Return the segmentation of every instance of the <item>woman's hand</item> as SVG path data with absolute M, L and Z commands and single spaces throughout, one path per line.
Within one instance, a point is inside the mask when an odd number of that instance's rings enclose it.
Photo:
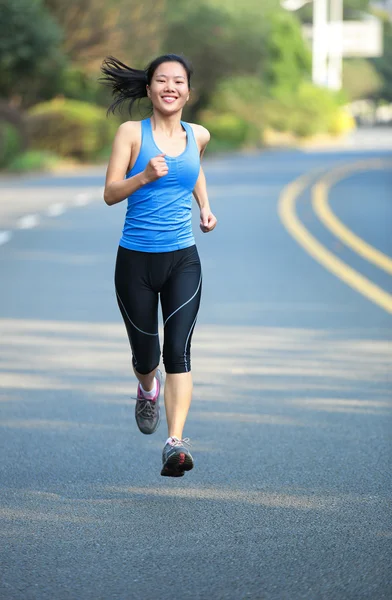
M 216 218 L 211 211 L 209 207 L 207 208 L 202 208 L 200 211 L 200 228 L 203 233 L 206 233 L 212 231 L 215 227 L 217 223 L 217 219 Z
M 166 154 L 160 154 L 150 160 L 146 167 L 144 171 L 144 175 L 146 183 L 150 183 L 168 174 L 168 166 L 164 158 Z

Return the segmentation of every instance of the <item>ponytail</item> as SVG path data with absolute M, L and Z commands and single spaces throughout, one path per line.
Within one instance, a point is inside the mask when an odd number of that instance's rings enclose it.
M 120 61 L 110 55 L 103 62 L 101 69 L 103 76 L 99 79 L 103 84 L 112 88 L 112 94 L 114 100 L 108 109 L 107 113 L 114 113 L 124 102 L 128 102 L 128 110 L 130 114 L 135 101 L 147 96 L 147 92 L 146 88 L 147 82 L 147 73 L 143 70 L 139 70 L 129 67 Z

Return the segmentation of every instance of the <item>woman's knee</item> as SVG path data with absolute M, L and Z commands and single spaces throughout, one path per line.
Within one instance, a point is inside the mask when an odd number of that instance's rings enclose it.
M 174 347 L 166 348 L 164 346 L 163 355 L 163 362 L 165 367 L 165 371 L 172 374 L 183 373 L 191 371 L 191 364 L 190 349 L 184 351 L 184 347 Z
M 136 358 L 133 353 L 132 361 L 134 369 L 141 375 L 146 375 L 152 372 L 158 367 L 160 359 L 160 354 L 158 353 L 153 356 L 141 357 Z

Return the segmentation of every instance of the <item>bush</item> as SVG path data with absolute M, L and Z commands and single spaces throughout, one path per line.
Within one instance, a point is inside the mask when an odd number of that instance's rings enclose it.
M 227 149 L 249 145 L 258 147 L 263 140 L 264 130 L 293 134 L 294 137 L 310 137 L 319 133 L 329 133 L 336 136 L 353 128 L 353 121 L 341 107 L 347 99 L 341 95 L 315 86 L 306 80 L 302 82 L 291 91 L 285 86 L 276 86 L 268 91 L 262 81 L 254 76 L 244 75 L 221 81 L 212 97 L 210 108 L 201 114 L 203 124 L 211 131 L 212 139 L 209 147 L 221 149 L 222 145 Z
M 69 99 L 77 100 L 94 104 L 105 106 L 109 106 L 112 100 L 110 90 L 107 86 L 103 86 L 98 80 L 95 72 L 92 74 L 81 69 L 73 65 L 61 71 L 59 78 L 59 84 L 62 95 Z
M 212 147 L 216 141 L 220 149 L 222 145 L 228 149 L 232 149 L 237 148 L 243 145 L 247 138 L 249 126 L 247 122 L 236 115 L 228 113 L 218 114 L 211 111 L 206 111 L 202 114 L 201 123 L 210 131 L 212 139 Z
M 260 79 L 256 76 L 244 75 L 242 76 L 235 76 L 229 79 L 222 80 L 217 86 L 216 92 L 213 94 L 210 108 L 215 114 L 227 113 L 236 117 L 246 124 L 246 136 L 243 143 L 258 147 L 262 141 L 263 133 L 262 106 L 263 94 L 265 93 L 263 85 Z
M 49 152 L 36 151 L 32 150 L 33 151 L 27 151 L 16 156 L 8 165 L 8 170 L 21 173 L 24 172 L 40 170 L 50 170 L 55 166 L 56 166 L 61 159 L 56 155 Z
M 36 150 L 47 150 L 64 157 L 71 157 L 82 161 L 94 159 L 112 140 L 119 123 L 115 118 L 108 119 L 104 109 L 91 104 L 75 100 L 59 98 L 36 105 L 29 111 L 27 121 L 27 128 L 30 139 L 31 147 Z
M 349 112 L 343 108 L 339 108 L 334 114 L 331 120 L 328 131 L 332 135 L 338 136 L 349 132 L 354 129 L 356 125 L 355 120 Z
M 320 88 L 310 83 L 306 82 L 300 85 L 297 92 L 296 97 L 297 118 L 294 123 L 294 131 L 297 135 L 307 137 L 320 133 L 329 132 L 333 120 L 339 112 L 339 106 L 337 97 L 331 92 L 325 89 Z
M 309 82 L 303 82 L 294 93 L 288 95 L 278 89 L 274 90 L 273 95 L 265 101 L 263 107 L 265 126 L 284 132 L 291 132 L 299 137 L 309 137 L 319 133 L 329 133 L 336 134 L 345 132 L 352 128 L 354 123 L 342 115 L 342 110 L 340 106 L 341 100 L 339 96 L 325 89 L 317 87 Z
M 22 147 L 22 140 L 19 130 L 13 125 L 5 121 L 0 121 L 0 168 L 6 167 L 20 151 Z

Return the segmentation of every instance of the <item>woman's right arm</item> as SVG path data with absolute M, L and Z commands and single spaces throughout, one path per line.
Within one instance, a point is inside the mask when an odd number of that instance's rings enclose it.
M 147 183 L 144 173 L 142 172 L 128 179 L 124 179 L 131 160 L 134 125 L 130 123 L 123 123 L 119 128 L 114 139 L 112 150 L 107 170 L 104 192 L 104 201 L 110 206 L 122 201 L 141 187 Z
M 127 179 L 124 179 L 131 161 L 132 149 L 132 143 L 136 134 L 136 123 L 128 122 L 122 124 L 119 128 L 114 139 L 112 151 L 107 169 L 104 193 L 104 201 L 110 206 L 121 202 L 143 186 L 167 174 L 168 170 L 167 165 L 164 159 L 164 155 L 160 155 L 150 160 L 145 170 Z

